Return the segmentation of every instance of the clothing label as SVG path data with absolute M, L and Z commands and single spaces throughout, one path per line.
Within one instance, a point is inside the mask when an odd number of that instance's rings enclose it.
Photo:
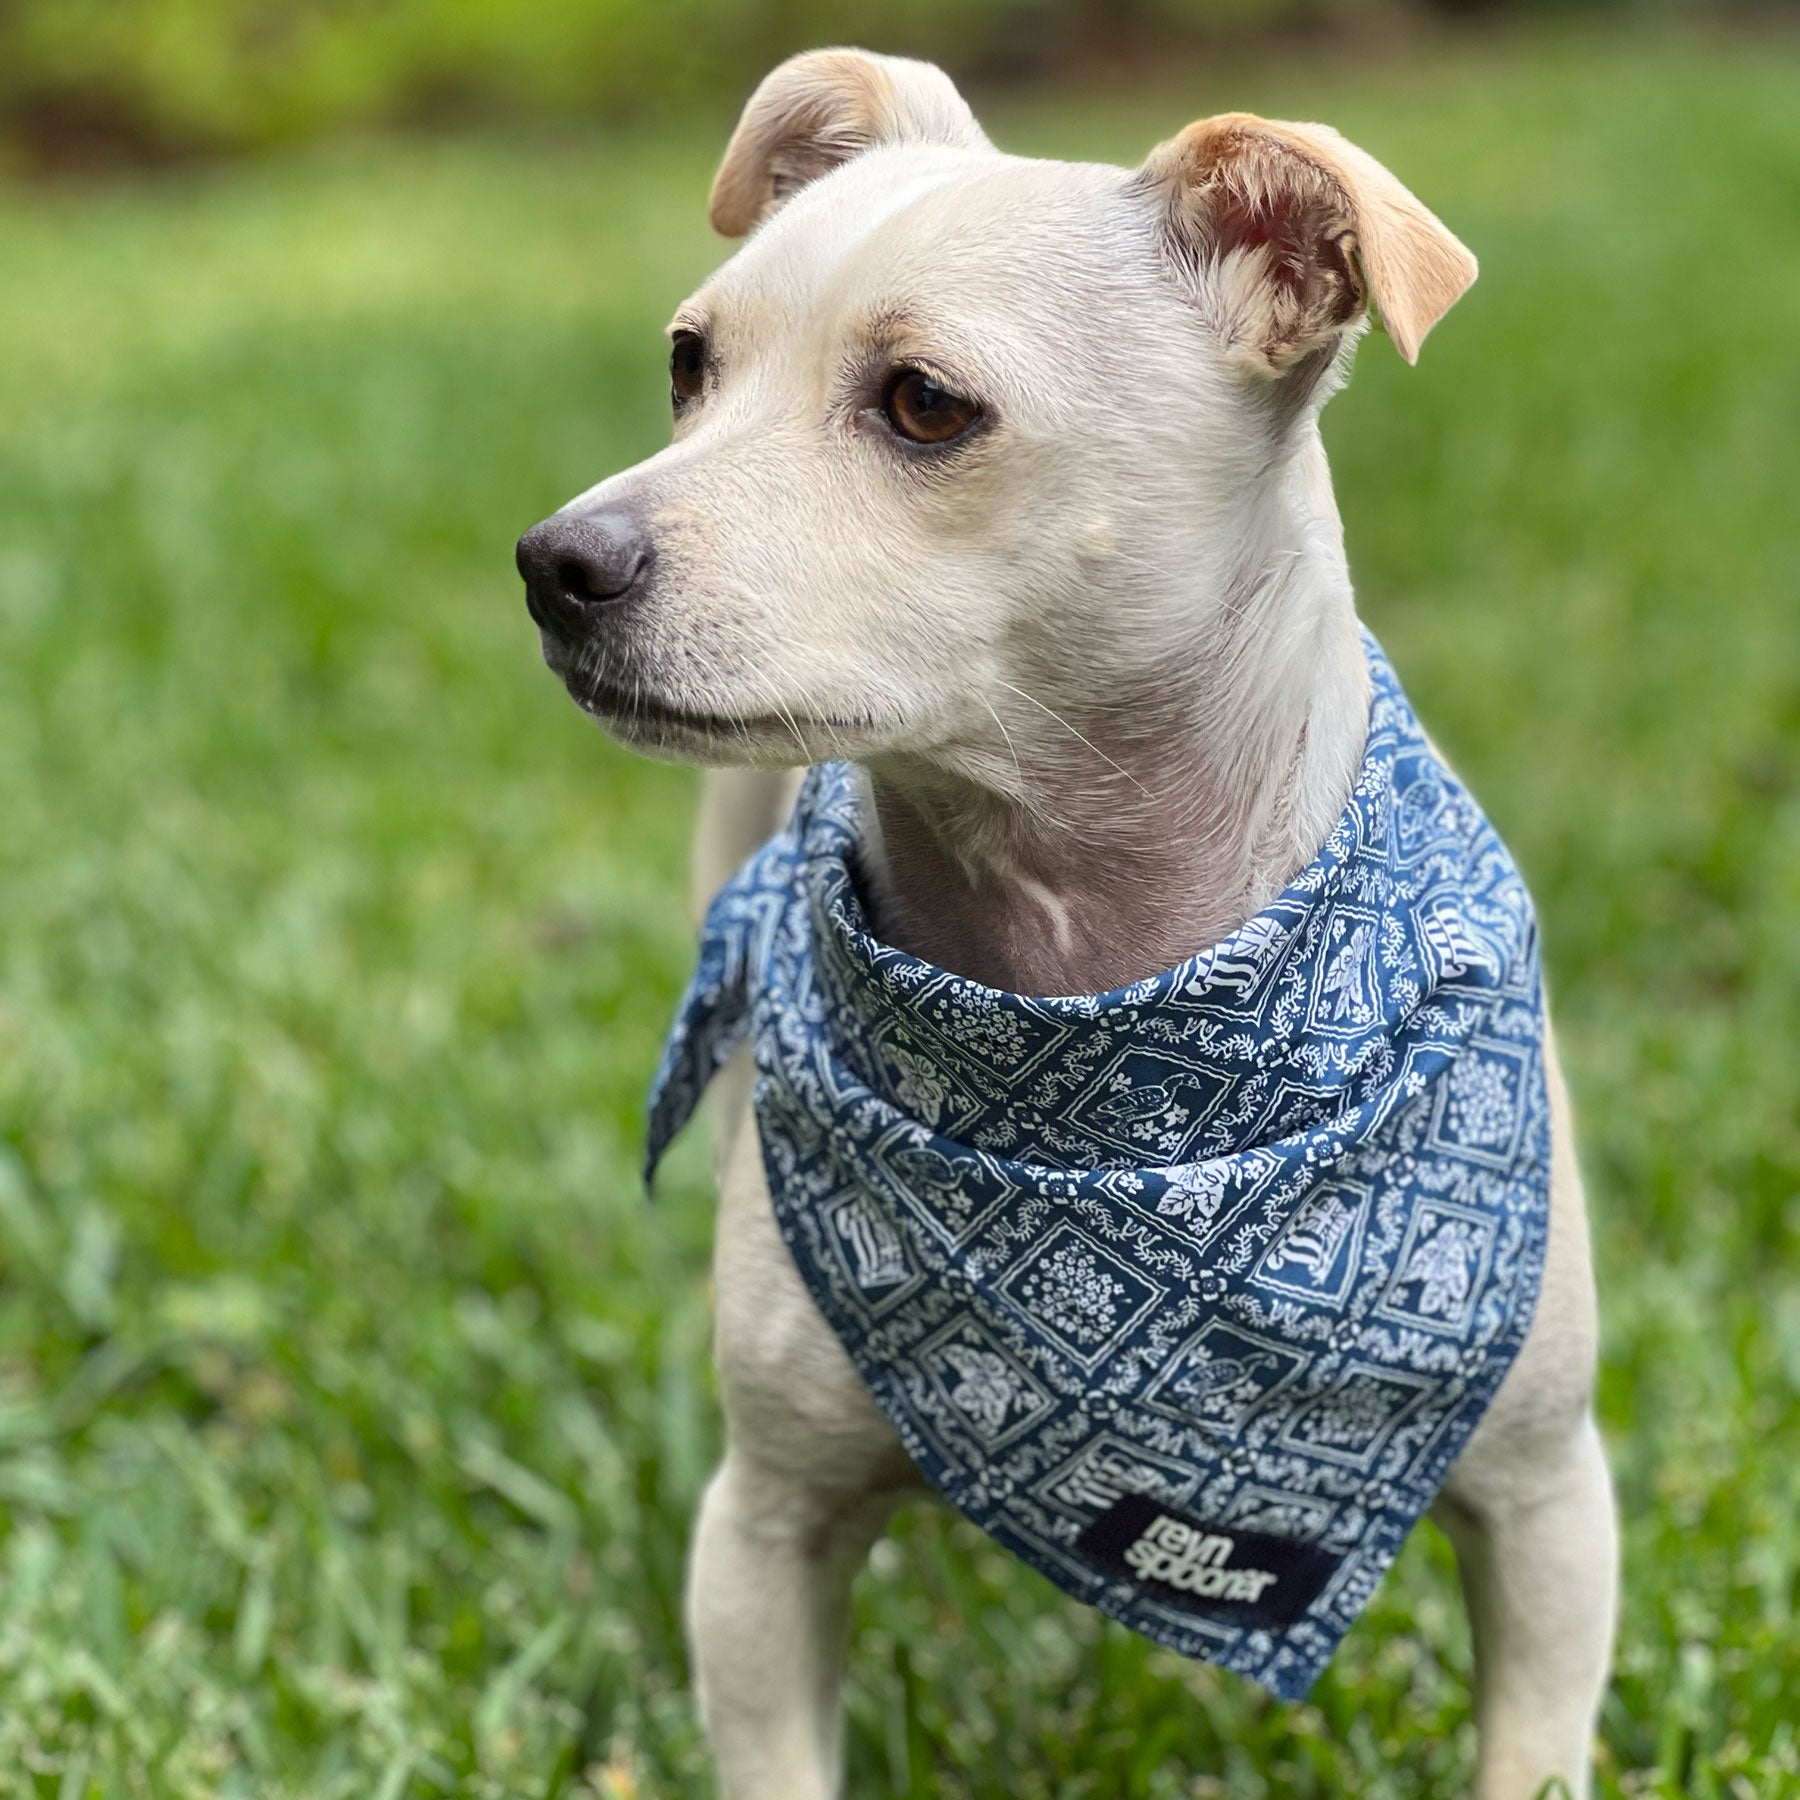
M 1200 1522 L 1144 1494 L 1128 1494 L 1117 1501 L 1079 1536 L 1078 1548 L 1169 1605 L 1256 1626 L 1283 1627 L 1303 1616 L 1341 1560 L 1329 1552 L 1263 1532 Z

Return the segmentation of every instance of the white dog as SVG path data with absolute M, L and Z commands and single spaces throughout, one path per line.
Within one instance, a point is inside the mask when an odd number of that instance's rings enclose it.
M 520 561 L 548 660 L 581 705 L 630 746 L 723 769 L 708 777 L 696 864 L 702 901 L 783 818 L 796 764 L 851 758 L 866 780 L 865 902 L 882 938 L 940 966 L 1016 994 L 1095 994 L 1176 964 L 1257 914 L 1312 859 L 1343 810 L 1363 753 L 1371 687 L 1318 422 L 1373 308 L 1406 360 L 1475 274 L 1463 246 L 1382 167 L 1330 130 L 1228 114 L 1189 126 L 1135 170 L 1014 158 L 993 150 L 951 82 L 932 66 L 837 49 L 799 57 L 771 74 L 746 107 L 710 197 L 713 224 L 748 241 L 674 316 L 672 445 L 584 493 L 521 540 Z M 894 1504 L 920 1491 L 914 1465 L 803 1284 L 776 1228 L 754 1131 L 738 1131 L 749 1076 L 738 1057 L 722 1128 L 717 1340 L 729 1449 L 704 1498 L 688 1607 L 704 1720 L 732 1800 L 826 1800 L 840 1782 L 839 1688 L 851 1582 Z M 1476 1646 L 1480 1796 L 1524 1800 L 1555 1779 L 1582 1795 L 1615 1616 L 1615 1533 L 1608 1477 L 1590 1407 L 1596 1329 L 1588 1238 L 1564 1092 L 1550 1055 L 1554 1159 L 1548 1255 L 1529 1337 L 1433 1507 L 1459 1557 Z

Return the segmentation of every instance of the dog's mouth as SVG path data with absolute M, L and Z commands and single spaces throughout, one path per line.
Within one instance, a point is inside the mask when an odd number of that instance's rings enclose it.
M 567 685 L 578 706 L 614 734 L 634 743 L 653 746 L 677 740 L 746 744 L 780 740 L 792 744 L 806 761 L 815 754 L 809 741 L 824 737 L 840 738 L 860 732 L 858 724 L 847 719 L 823 718 L 790 712 L 728 713 L 665 698 L 636 684 L 623 684 L 604 677 Z

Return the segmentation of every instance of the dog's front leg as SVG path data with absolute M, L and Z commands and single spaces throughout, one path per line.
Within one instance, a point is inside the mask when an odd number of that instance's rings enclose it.
M 1617 1548 L 1611 1487 L 1597 1429 L 1590 1416 L 1574 1427 L 1557 1458 L 1530 1457 L 1523 1467 L 1461 1469 L 1434 1514 L 1456 1548 L 1474 1638 L 1478 1761 L 1475 1800 L 1533 1800 L 1560 1781 L 1571 1800 L 1586 1800 L 1595 1721 L 1605 1687 L 1614 1623 Z
M 893 1506 L 920 1484 L 911 1462 L 805 1288 L 775 1224 L 753 1123 L 740 1111 L 749 1086 L 742 1056 L 722 1084 L 720 1212 L 716 1248 L 717 1353 L 730 1447 L 704 1499 L 690 1567 L 688 1613 L 702 1716 L 717 1761 L 722 1800 L 828 1800 L 838 1788 L 841 1732 L 839 1690 L 853 1579 Z
M 851 1585 L 893 1503 L 884 1495 L 833 1495 L 801 1486 L 788 1475 L 733 1451 L 715 1473 L 703 1501 L 691 1564 L 688 1611 L 703 1722 L 717 1762 L 721 1800 L 830 1800 L 838 1791 L 841 1760 L 840 1680 L 849 1631 Z
M 1433 1514 L 1456 1547 L 1474 1638 L 1478 1735 L 1477 1800 L 1535 1800 L 1549 1782 L 1560 1781 L 1576 1800 L 1588 1794 L 1593 1731 L 1606 1684 L 1615 1621 L 1618 1548 L 1611 1483 L 1590 1404 L 1597 1350 L 1597 1318 L 1582 1186 L 1575 1162 L 1569 1104 L 1552 1043 L 1547 1039 L 1553 1142 L 1551 1240 L 1532 1329 L 1483 1423 L 1457 1461 Z

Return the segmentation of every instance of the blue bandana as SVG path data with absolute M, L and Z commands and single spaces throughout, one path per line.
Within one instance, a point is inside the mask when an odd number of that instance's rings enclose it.
M 848 764 L 813 769 L 790 822 L 719 894 L 651 1097 L 649 1169 L 725 1059 L 748 1036 L 759 1073 L 753 1101 L 775 1217 L 806 1285 L 921 1471 L 961 1512 L 1061 1587 L 1163 1645 L 1249 1675 L 1288 1699 L 1305 1694 L 1468 1441 L 1525 1337 L 1547 1238 L 1550 1149 L 1535 922 L 1522 878 L 1492 827 L 1428 744 L 1391 668 L 1371 638 L 1372 707 L 1364 757 L 1349 804 L 1315 860 L 1269 906 L 1210 949 L 1153 978 L 1096 997 L 1031 998 L 985 988 L 875 940 L 858 899 L 859 781 Z

